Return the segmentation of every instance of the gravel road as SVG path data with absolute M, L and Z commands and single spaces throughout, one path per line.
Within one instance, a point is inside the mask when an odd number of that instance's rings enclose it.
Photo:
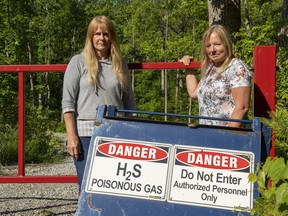
M 0 215 L 7 216 L 39 216 L 74 215 L 77 208 L 78 196 L 78 185 L 74 183 L 30 184 L 24 183 L 26 184 L 0 184 Z M 76 175 L 75 167 L 71 158 L 68 156 L 64 163 L 49 165 L 26 165 L 25 172 L 26 176 L 35 175 Z M 2 166 L 0 170 L 1 175 L 18 175 L 17 166 Z

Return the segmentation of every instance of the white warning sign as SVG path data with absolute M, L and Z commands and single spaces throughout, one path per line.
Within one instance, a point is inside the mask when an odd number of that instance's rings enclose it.
M 251 152 L 247 152 L 211 149 L 187 146 L 174 146 L 174 160 L 172 168 L 169 197 L 168 200 L 170 202 L 193 205 L 226 209 L 243 209 L 248 210 L 252 208 L 253 202 L 253 183 L 248 182 L 248 177 L 249 173 L 253 172 L 254 162 L 254 154 Z
M 169 171 L 169 165 L 171 145 L 158 143 L 142 142 L 130 140 L 114 139 L 103 137 L 97 137 L 95 141 L 87 179 L 86 188 L 86 192 L 97 193 L 120 196 L 127 196 L 137 198 L 164 200 L 166 199 L 167 191 L 167 186 Z

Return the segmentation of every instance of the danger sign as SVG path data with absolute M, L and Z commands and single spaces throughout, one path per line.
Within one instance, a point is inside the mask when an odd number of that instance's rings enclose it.
M 248 210 L 252 208 L 253 200 L 253 184 L 248 181 L 248 177 L 249 173 L 253 172 L 254 156 L 253 152 L 246 152 L 211 149 L 187 146 L 174 146 L 174 161 L 172 166 L 172 170 L 169 195 L 169 202 L 210 207 L 228 209 L 233 209 L 238 208 Z
M 165 199 L 167 191 L 167 184 L 171 145 L 156 143 L 142 142 L 130 140 L 113 139 L 104 137 L 96 137 L 87 179 L 86 192 L 107 194 L 121 196 L 126 196 L 138 198 L 145 198 L 161 200 Z
M 228 154 L 226 153 L 209 151 L 197 150 L 190 151 L 192 150 L 188 151 L 184 151 L 176 154 L 176 159 L 181 162 L 188 165 L 193 166 L 207 168 L 226 170 L 241 170 L 245 169 L 250 166 L 249 162 L 246 158 L 235 155 Z

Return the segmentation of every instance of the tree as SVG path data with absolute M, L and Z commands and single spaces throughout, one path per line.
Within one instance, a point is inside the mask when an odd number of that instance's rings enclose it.
M 231 34 L 238 32 L 241 26 L 241 7 L 240 9 L 241 1 L 239 0 L 208 0 L 209 23 L 209 25 L 216 24 L 221 24 L 227 27 Z
M 279 45 L 281 46 L 285 46 L 286 43 L 287 45 L 288 37 L 288 0 L 283 0 L 283 3 L 281 16 L 281 20 L 280 20 L 283 25 L 282 25 L 278 34 L 279 36 Z

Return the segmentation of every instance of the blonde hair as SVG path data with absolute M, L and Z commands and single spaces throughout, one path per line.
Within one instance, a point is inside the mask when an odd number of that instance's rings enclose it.
M 202 39 L 202 45 L 200 54 L 201 68 L 201 73 L 202 77 L 205 76 L 205 73 L 208 67 L 211 63 L 211 62 L 208 55 L 206 51 L 206 42 L 213 32 L 217 33 L 223 44 L 226 56 L 226 58 L 219 70 L 218 73 L 222 73 L 226 69 L 233 58 L 234 57 L 233 52 L 233 44 L 231 36 L 227 29 L 222 25 L 216 24 L 215 25 L 211 25 L 205 32 Z
M 83 51 L 88 72 L 88 78 L 91 85 L 95 86 L 100 85 L 99 80 L 99 68 L 98 57 L 95 49 L 93 45 L 93 38 L 96 31 L 98 27 L 105 28 L 108 32 L 110 43 L 110 48 L 108 52 L 109 58 L 111 58 L 114 71 L 116 74 L 117 78 L 120 82 L 122 89 L 126 90 L 127 84 L 127 76 L 128 76 L 127 72 L 123 70 L 123 61 L 121 53 L 119 46 L 117 42 L 116 33 L 114 26 L 110 19 L 105 16 L 98 16 L 93 18 L 88 27 L 86 39 L 85 44 Z

